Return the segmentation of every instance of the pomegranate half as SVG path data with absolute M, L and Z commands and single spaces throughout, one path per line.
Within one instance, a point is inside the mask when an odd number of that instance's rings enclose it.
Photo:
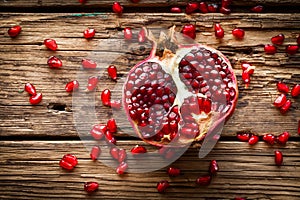
M 176 146 L 190 143 L 194 141 L 202 141 L 206 135 L 211 133 L 223 122 L 228 119 L 233 112 L 236 106 L 238 94 L 237 81 L 229 60 L 220 52 L 215 49 L 196 43 L 183 43 L 178 39 L 179 33 L 175 32 L 175 26 L 170 29 L 168 34 L 161 32 L 158 40 L 156 40 L 151 32 L 144 28 L 148 40 L 152 42 L 152 49 L 149 57 L 136 65 L 131 69 L 127 77 L 123 86 L 123 105 L 129 120 L 137 135 L 146 142 L 156 146 L 175 144 Z

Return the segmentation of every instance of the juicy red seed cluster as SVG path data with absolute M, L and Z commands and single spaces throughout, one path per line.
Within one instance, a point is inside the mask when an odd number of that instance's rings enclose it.
M 116 142 L 116 140 L 113 134 L 113 133 L 117 132 L 117 125 L 115 119 L 112 118 L 108 120 L 106 125 L 102 124 L 98 124 L 93 126 L 93 127 L 90 131 L 91 136 L 96 140 L 100 140 L 104 138 L 105 138 L 109 145 L 110 144 L 115 144 Z
M 259 140 L 259 136 L 256 135 L 251 133 L 245 132 L 240 132 L 242 133 L 237 133 L 237 137 L 239 141 L 246 142 L 248 142 L 248 144 L 252 145 L 256 144 Z
M 281 145 L 285 145 L 288 140 L 290 136 L 291 135 L 287 132 L 284 132 L 280 134 L 281 135 L 275 136 L 275 135 L 270 133 L 263 135 L 263 140 L 267 143 L 271 145 L 274 145 L 275 143 L 276 142 Z
M 287 112 L 290 108 L 292 104 L 292 102 L 291 100 L 287 98 L 287 93 L 289 92 L 289 88 L 288 85 L 280 81 L 277 84 L 277 90 L 282 93 L 274 100 L 273 105 L 278 108 L 279 108 L 281 113 L 283 114 L 287 113 Z M 294 85 L 291 91 L 291 96 L 293 97 L 297 97 L 300 93 L 300 86 L 299 84 L 295 84 L 297 85 Z
M 24 87 L 24 91 L 28 92 L 28 93 L 30 96 L 29 100 L 30 104 L 35 105 L 40 103 L 42 99 L 42 93 L 36 93 L 36 89 L 35 89 L 34 85 L 33 85 L 30 83 L 26 83 Z
M 272 37 L 271 40 L 271 41 L 274 45 L 270 44 L 266 44 L 264 47 L 264 50 L 266 54 L 275 54 L 277 51 L 277 47 L 275 45 L 282 45 L 284 42 L 285 38 L 284 34 L 279 34 L 277 35 Z M 299 42 L 298 44 L 299 37 L 298 37 L 296 45 L 287 45 L 285 50 L 287 54 L 288 54 L 292 55 L 297 53 L 299 49 Z
M 61 160 L 60 159 L 59 165 L 63 168 L 67 170 L 71 170 L 74 169 L 74 168 L 78 163 L 77 157 L 71 154 L 66 154 L 66 156 L 65 154 Z

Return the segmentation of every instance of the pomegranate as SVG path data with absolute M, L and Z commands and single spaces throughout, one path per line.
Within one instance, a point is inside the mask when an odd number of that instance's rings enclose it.
M 280 35 L 277 35 L 271 38 L 271 42 L 276 45 L 282 45 L 284 41 L 285 37 L 283 34 L 278 34 Z
M 271 44 L 267 44 L 264 46 L 264 50 L 266 54 L 275 54 L 277 51 L 277 47 Z
M 190 14 L 196 11 L 199 7 L 199 3 L 197 2 L 189 2 L 187 5 L 185 10 L 186 14 Z
M 235 38 L 240 39 L 240 40 L 244 38 L 245 32 L 244 30 L 239 28 L 236 28 L 232 30 L 232 34 Z
M 292 104 L 291 100 L 288 99 L 282 107 L 280 108 L 280 112 L 283 114 L 285 114 L 290 108 Z
M 215 160 L 211 160 L 209 170 L 210 174 L 215 174 L 219 171 L 219 167 L 217 161 Z
M 209 11 L 208 10 L 208 6 L 206 2 L 200 2 L 199 5 L 199 10 L 203 13 L 208 13 Z
M 278 135 L 276 139 L 277 143 L 282 144 L 280 145 L 285 145 L 288 140 L 290 136 L 289 132 L 283 132 L 282 134 Z
M 294 85 L 291 91 L 291 95 L 292 97 L 296 97 L 300 95 L 300 84 L 295 84 L 297 85 Z
M 79 88 L 79 82 L 77 80 L 73 80 L 73 81 L 68 82 L 65 87 L 66 92 L 70 92 L 77 91 Z
M 62 67 L 62 61 L 58 58 L 56 56 L 52 56 L 48 59 L 47 63 L 50 68 L 58 68 Z
M 96 140 L 101 140 L 104 136 L 107 130 L 107 126 L 102 124 L 96 124 L 98 125 L 94 125 L 92 129 L 90 131 L 91 136 Z
M 84 189 L 86 192 L 91 193 L 97 190 L 99 186 L 100 185 L 96 182 L 87 182 L 85 183 L 84 184 Z
M 118 2 L 114 2 L 112 8 L 113 12 L 114 12 L 119 15 L 121 15 L 123 12 L 123 6 L 120 6 L 122 5 Z
M 274 145 L 276 140 L 275 136 L 274 135 L 269 133 L 270 134 L 267 134 L 263 135 L 263 140 L 267 143 L 271 145 Z
M 9 36 L 13 38 L 18 36 L 20 33 L 22 29 L 21 26 L 17 25 L 16 26 L 12 26 L 14 27 L 9 28 L 8 33 Z
M 61 160 L 60 159 L 59 165 L 63 168 L 69 170 L 71 170 L 78 164 L 77 157 L 71 154 L 66 154 L 66 156 L 65 154 Z
M 240 132 L 242 133 L 237 133 L 237 136 L 238 140 L 244 142 L 248 142 L 251 136 L 251 134 L 246 132 Z
M 95 61 L 83 58 L 82 60 L 82 64 L 81 62 L 83 68 L 86 69 L 95 69 L 97 67 L 97 63 Z
M 108 74 L 111 79 L 115 81 L 117 80 L 117 69 L 114 65 L 110 65 L 107 69 Z
M 208 11 L 211 13 L 216 13 L 218 9 L 218 5 L 216 4 L 208 4 Z
M 29 100 L 30 104 L 34 105 L 39 104 L 42 100 L 42 93 L 36 93 L 36 94 L 31 96 Z
M 217 23 L 214 25 L 215 37 L 220 39 L 224 37 L 224 31 L 220 24 L 218 23 Z
M 273 104 L 274 106 L 280 108 L 281 107 L 286 103 L 287 99 L 285 94 L 282 94 L 278 96 L 275 100 Z
M 58 47 L 56 41 L 53 39 L 45 39 L 44 41 L 44 45 L 49 49 L 54 51 L 57 50 Z
M 180 175 L 181 174 L 181 170 L 178 168 L 173 167 L 169 167 L 167 170 L 168 175 L 172 177 L 175 177 Z
M 91 29 L 93 28 L 89 29 L 90 28 L 87 29 L 83 32 L 83 34 L 86 39 L 90 39 L 94 37 L 96 32 L 95 29 Z
M 286 48 L 286 53 L 290 54 L 291 55 L 296 54 L 299 48 L 299 46 L 297 45 L 288 45 Z
M 101 152 L 101 150 L 99 146 L 95 146 L 93 147 L 92 148 L 90 154 L 91 159 L 93 160 L 97 160 Z
M 258 5 L 253 7 L 252 6 L 251 11 L 257 13 L 261 13 L 263 11 L 264 7 L 260 5 Z
M 277 83 L 277 89 L 279 92 L 288 93 L 289 91 L 289 87 L 284 83 L 280 81 Z
M 187 24 L 186 26 L 185 24 L 182 30 L 183 35 L 184 35 L 193 39 L 197 38 L 196 37 L 196 29 L 195 25 L 191 24 Z
M 210 175 L 203 175 L 205 176 L 198 177 L 196 180 L 196 184 L 202 186 L 208 186 L 210 184 L 211 180 L 212 179 Z
M 128 164 L 125 162 L 121 162 L 117 168 L 116 170 L 117 174 L 121 175 L 125 173 L 128 167 Z
M 92 76 L 88 78 L 88 82 L 87 89 L 88 93 L 90 91 L 92 91 L 96 88 L 99 81 L 99 78 L 95 76 Z
M 165 191 L 170 185 L 168 181 L 167 180 L 163 180 L 157 183 L 157 191 L 160 193 L 166 192 Z
M 182 11 L 180 7 L 172 7 L 170 10 L 171 13 L 181 13 Z
M 253 135 L 249 138 L 248 143 L 249 145 L 253 145 L 257 143 L 259 140 L 259 136 L 255 135 Z
M 235 76 L 229 61 L 226 57 L 216 50 L 199 44 L 184 45 L 176 44 L 170 41 L 172 39 L 160 40 L 163 44 L 156 44 L 155 40 L 151 34 L 147 38 L 153 42 L 153 49 L 147 59 L 136 65 L 131 69 L 127 77 L 123 86 L 123 104 L 129 120 L 138 136 L 148 143 L 158 146 L 162 146 L 169 143 L 175 138 L 179 144 L 185 144 L 194 140 L 198 141 L 202 140 L 207 133 L 211 131 L 223 120 L 228 119 L 233 112 L 237 101 L 238 91 Z M 170 31 L 168 39 L 174 36 L 174 26 Z M 217 101 L 224 100 L 222 105 Z M 162 48 L 156 49 L 157 45 Z
M 147 151 L 147 149 L 143 146 L 137 145 L 131 149 L 131 152 L 133 155 L 138 154 L 146 153 Z
M 24 89 L 24 90 L 30 94 L 31 95 L 35 96 L 36 94 L 36 90 L 34 86 L 35 85 L 33 85 L 30 83 L 26 83 Z
M 281 151 L 276 150 L 275 152 L 274 150 L 275 158 L 275 163 L 277 166 L 281 166 L 283 162 L 283 156 Z
M 132 38 L 132 33 L 131 28 L 127 27 L 126 28 L 125 27 L 123 31 L 124 37 L 124 39 L 128 41 L 130 41 Z
M 106 106 L 110 106 L 111 104 L 111 91 L 108 89 L 106 89 L 102 91 L 101 96 L 101 100 L 103 105 Z
M 112 147 L 110 150 L 110 154 L 112 157 L 113 158 L 116 160 L 120 163 L 124 162 L 126 160 L 127 156 L 125 149 L 119 149 L 115 147 Z

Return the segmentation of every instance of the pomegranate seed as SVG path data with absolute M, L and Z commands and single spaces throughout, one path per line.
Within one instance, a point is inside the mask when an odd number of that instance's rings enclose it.
M 119 15 L 121 15 L 123 12 L 123 8 L 120 4 L 119 2 L 114 2 L 112 8 L 113 12 L 114 12 Z
M 253 7 L 252 6 L 251 11 L 257 13 L 261 13 L 263 11 L 264 7 L 260 5 L 258 5 Z
M 137 3 L 141 0 L 131 0 L 131 2 L 136 3 Z
M 245 62 L 241 64 L 242 68 L 242 70 L 246 72 L 250 75 L 252 75 L 254 73 L 255 67 L 255 66 L 250 65 L 252 64 L 246 63 Z
M 230 14 L 231 13 L 231 9 L 223 7 L 220 8 L 220 13 L 225 14 Z
M 13 38 L 18 36 L 20 33 L 22 29 L 21 26 L 17 25 L 16 26 L 12 26 L 14 27 L 9 28 L 8 33 L 9 36 Z
M 119 159 L 117 159 L 119 163 L 121 163 L 125 161 L 127 157 L 127 154 L 125 149 L 119 149 L 118 158 Z
M 199 4 L 196 2 L 189 2 L 187 5 L 185 10 L 186 14 L 190 14 L 194 12 L 199 8 Z
M 95 61 L 83 58 L 82 60 L 82 64 L 81 62 L 83 68 L 86 69 L 95 69 L 97 67 L 97 63 Z
M 110 103 L 111 108 L 116 109 L 120 109 L 121 107 L 121 101 L 119 100 L 111 100 Z
M 92 76 L 88 78 L 87 92 L 88 91 L 93 91 L 96 87 L 99 81 L 99 78 L 94 76 Z
M 197 38 L 196 37 L 196 29 L 195 25 L 189 24 L 186 25 L 185 24 L 182 30 L 183 35 L 184 35 L 193 39 Z
M 112 80 L 113 79 L 115 82 L 117 79 L 117 68 L 113 65 L 111 65 L 107 68 L 108 74 Z
M 105 137 L 107 142 L 110 144 L 114 144 L 115 145 L 116 144 L 116 140 L 112 133 L 108 130 L 105 132 Z
M 108 89 L 106 89 L 102 91 L 101 96 L 101 100 L 103 105 L 106 106 L 110 106 L 111 96 L 111 91 Z
M 227 8 L 229 7 L 232 1 L 233 0 L 222 0 L 221 5 L 222 7 Z
M 296 86 L 295 84 L 291 91 L 291 96 L 294 97 L 298 97 L 296 96 L 300 95 L 300 84 L 296 84 Z
M 297 44 L 300 45 L 300 35 L 299 35 L 296 41 L 297 41 Z
M 278 136 L 277 137 L 276 139 L 279 144 L 284 145 L 285 145 L 288 140 L 290 136 L 291 135 L 287 132 L 284 132 Z
M 36 95 L 32 95 L 29 100 L 30 104 L 35 105 L 40 103 L 42 99 L 42 93 L 37 93 Z
M 107 127 L 110 132 L 113 133 L 117 132 L 117 127 L 116 122 L 114 118 L 112 118 L 108 120 L 107 123 Z
M 299 48 L 299 46 L 297 45 L 288 45 L 286 48 L 286 53 L 290 54 L 291 55 L 296 54 Z
M 251 134 L 247 133 L 238 133 L 237 136 L 238 140 L 244 142 L 248 142 L 251 136 Z
M 121 175 L 124 174 L 128 167 L 128 164 L 125 162 L 121 162 L 117 168 L 116 170 L 117 174 Z
M 211 160 L 210 164 L 209 171 L 211 174 L 215 174 L 219 171 L 219 167 L 217 161 L 215 160 Z
M 58 68 L 62 67 L 62 61 L 58 58 L 56 56 L 52 56 L 48 59 L 47 63 L 50 68 Z
M 259 137 L 256 135 L 252 135 L 248 141 L 249 144 L 252 145 L 256 144 L 259 140 Z
M 283 162 L 283 156 L 281 151 L 276 150 L 275 152 L 274 150 L 275 156 L 275 163 L 277 166 L 281 166 Z
M 167 170 L 168 175 L 172 177 L 175 177 L 180 175 L 181 174 L 181 170 L 178 168 L 173 167 L 169 167 Z
M 287 99 L 285 94 L 282 94 L 276 98 L 273 104 L 274 106 L 280 108 L 281 107 L 286 103 Z
M 127 27 L 126 28 L 125 27 L 123 31 L 124 37 L 124 39 L 128 41 L 132 39 L 132 33 L 131 28 Z
M 282 45 L 284 41 L 285 37 L 283 34 L 278 34 L 280 35 L 277 35 L 271 38 L 271 42 L 274 44 L 278 45 Z
M 35 96 L 36 94 L 36 90 L 34 86 L 35 85 L 33 85 L 30 83 L 26 83 L 24 89 L 24 90 L 30 94 L 31 95 Z
M 246 88 L 249 86 L 250 82 L 250 75 L 247 71 L 243 71 L 242 74 L 242 79 L 244 83 Z
M 84 185 L 84 190 L 89 193 L 91 193 L 97 190 L 99 186 L 100 185 L 96 182 L 86 182 Z
M 239 28 L 236 28 L 232 30 L 232 34 L 235 38 L 239 39 L 243 39 L 245 34 L 245 31 L 244 30 Z
M 96 32 L 95 33 L 95 29 L 88 29 L 90 28 L 86 29 L 83 33 L 83 34 L 86 39 L 90 39 L 94 37 Z
M 94 125 L 90 132 L 91 136 L 96 140 L 100 140 L 102 139 L 104 135 L 107 130 L 107 126 L 102 124 L 96 124 L 98 125 Z
M 275 54 L 277 51 L 277 47 L 271 44 L 267 44 L 264 46 L 264 50 L 266 54 Z
M 113 158 L 116 160 L 120 159 L 119 158 L 119 149 L 115 147 L 111 147 L 110 152 L 110 154 L 112 157 Z
M 101 150 L 99 146 L 95 146 L 93 147 L 92 147 L 91 151 L 90 156 L 92 160 L 97 160 L 97 159 L 99 156 L 101 152 Z
M 157 190 L 160 194 L 161 193 L 165 192 L 168 187 L 170 186 L 169 182 L 167 180 L 163 180 L 157 183 Z
M 216 4 L 208 4 L 208 6 L 207 7 L 209 12 L 212 13 L 216 13 L 218 8 L 218 5 Z
M 65 87 L 66 92 L 70 92 L 77 91 L 79 88 L 79 82 L 77 80 L 73 80 L 73 81 L 68 82 Z
M 277 89 L 279 92 L 288 93 L 289 92 L 289 88 L 286 84 L 282 82 L 278 82 L 277 85 Z
M 137 145 L 131 149 L 131 153 L 134 154 L 142 154 L 147 152 L 147 149 L 143 146 Z
M 202 176 L 196 179 L 196 184 L 200 185 L 201 186 L 208 186 L 210 184 L 211 180 L 211 176 L 209 175 L 205 175 L 203 176 Z
M 284 114 L 288 111 L 291 106 L 292 103 L 291 100 L 287 100 L 284 105 L 280 108 L 280 112 L 283 114 Z
M 78 163 L 77 158 L 76 156 L 69 154 L 65 154 L 67 155 L 64 155 L 59 164 L 60 164 L 61 167 L 68 170 L 72 170 Z
M 206 14 L 204 13 L 208 13 L 208 6 L 206 2 L 200 2 L 199 6 L 199 10 L 203 13 Z
M 271 145 L 274 145 L 276 139 L 274 135 L 272 134 L 266 134 L 263 136 L 263 140 L 267 143 Z
M 224 37 L 224 31 L 220 24 L 218 23 L 217 23 L 214 25 L 215 37 L 220 39 Z
M 144 43 L 146 40 L 146 32 L 144 28 L 143 28 L 139 31 L 138 36 L 138 42 L 140 43 Z
M 298 133 L 300 136 L 300 120 L 298 120 Z
M 171 13 L 181 13 L 182 11 L 180 7 L 172 7 L 170 10 Z
M 44 45 L 49 49 L 54 51 L 57 50 L 58 47 L 56 41 L 53 39 L 45 39 L 44 41 Z

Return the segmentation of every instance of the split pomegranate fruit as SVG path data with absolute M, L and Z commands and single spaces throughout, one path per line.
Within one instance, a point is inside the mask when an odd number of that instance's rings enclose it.
M 210 133 L 222 123 L 230 117 L 236 106 L 238 94 L 237 81 L 229 60 L 220 52 L 212 48 L 199 44 L 179 44 L 175 32 L 175 27 L 172 27 L 168 34 L 161 33 L 158 44 L 152 33 L 145 30 L 147 38 L 153 43 L 153 47 L 149 57 L 136 65 L 130 70 L 123 86 L 123 104 L 129 120 L 137 135 L 146 142 L 156 146 L 162 146 L 169 143 L 173 140 L 180 145 L 189 143 L 193 141 L 200 141 L 204 139 L 205 135 Z

